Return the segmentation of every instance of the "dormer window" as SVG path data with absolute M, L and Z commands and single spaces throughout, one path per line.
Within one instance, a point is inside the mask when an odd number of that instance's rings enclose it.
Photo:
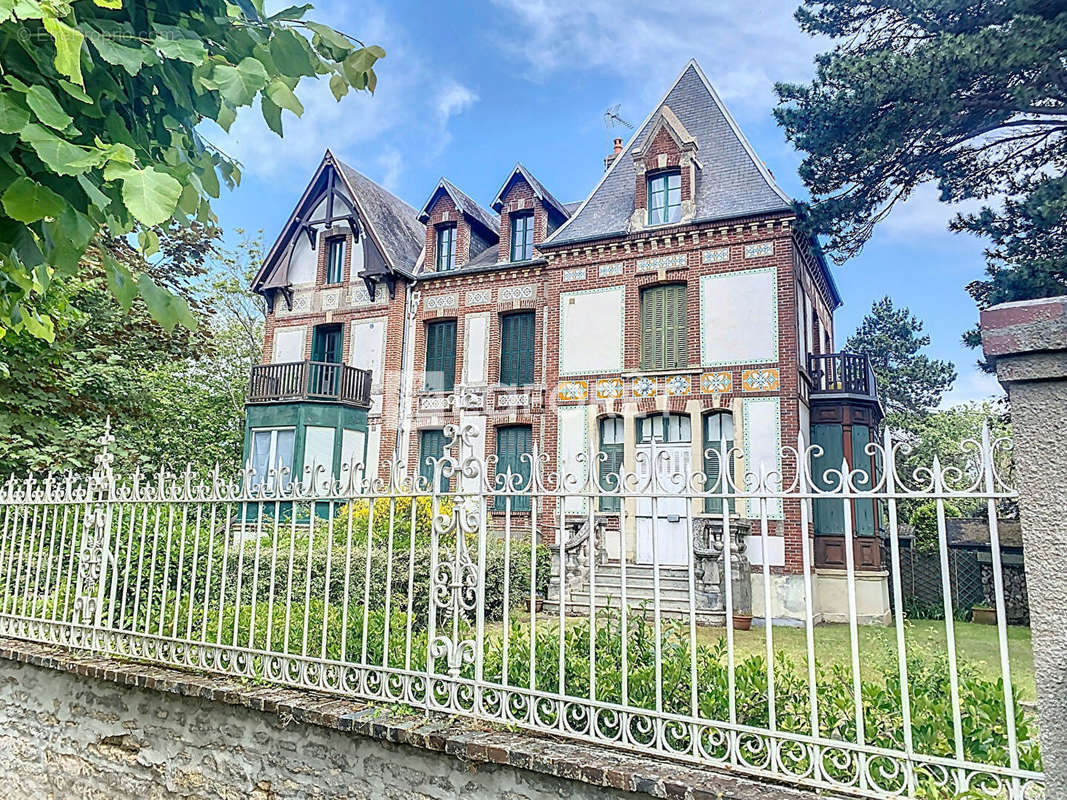
M 441 272 L 454 270 L 456 261 L 456 225 L 448 225 L 437 228 L 436 255 L 436 271 Z
M 326 284 L 337 284 L 344 282 L 345 240 L 342 238 L 333 238 L 328 241 Z
M 648 222 L 649 226 L 678 222 L 681 218 L 681 175 L 679 170 L 657 173 L 647 178 Z
M 532 259 L 533 251 L 534 217 L 532 212 L 512 215 L 511 222 L 510 260 L 514 262 Z

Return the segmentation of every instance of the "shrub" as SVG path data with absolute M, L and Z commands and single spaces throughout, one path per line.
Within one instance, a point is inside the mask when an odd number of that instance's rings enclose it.
M 915 535 L 914 546 L 917 551 L 924 554 L 937 553 L 939 549 L 939 541 L 937 521 L 936 501 L 927 501 L 917 506 L 912 513 L 910 520 Z M 943 502 L 945 517 L 960 518 L 962 514 L 958 507 L 948 502 Z

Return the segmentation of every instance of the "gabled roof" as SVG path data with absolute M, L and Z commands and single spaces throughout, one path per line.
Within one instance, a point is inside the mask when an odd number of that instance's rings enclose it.
M 449 181 L 442 177 L 432 192 L 418 215 L 418 220 L 423 223 L 429 222 L 430 210 L 439 193 L 443 192 L 449 196 L 459 211 L 476 221 L 487 230 L 495 235 L 499 234 L 499 219 L 478 205 L 475 201 Z
M 503 207 L 503 197 L 509 187 L 516 176 L 521 176 L 531 187 L 536 197 L 545 205 L 555 210 L 565 218 L 569 216 L 569 213 L 564 205 L 557 200 L 521 163 L 517 163 L 489 206 L 495 211 L 499 213 Z
M 702 169 L 696 185 L 694 222 L 787 211 L 791 210 L 791 199 L 778 187 L 770 173 L 757 156 L 695 60 L 690 60 L 674 83 L 631 138 L 579 209 L 544 242 L 543 246 L 549 247 L 628 233 L 629 221 L 634 211 L 635 177 L 633 153 L 641 148 L 660 120 L 669 117 L 664 107 L 695 140 Z
M 393 268 L 412 273 L 425 241 L 425 227 L 418 221 L 416 209 L 347 164 L 335 158 L 336 163 L 348 185 L 358 207 L 364 214 L 367 222 L 372 228 Z
M 322 195 L 323 186 L 328 184 L 328 170 L 335 170 L 367 232 L 389 268 L 409 277 L 413 274 L 424 243 L 424 227 L 416 219 L 416 213 L 413 208 L 385 189 L 338 159 L 328 149 L 263 262 L 252 283 L 253 292 L 288 287 L 288 253 L 291 244 L 300 231 L 302 215 L 313 212 L 312 204 L 317 204 Z

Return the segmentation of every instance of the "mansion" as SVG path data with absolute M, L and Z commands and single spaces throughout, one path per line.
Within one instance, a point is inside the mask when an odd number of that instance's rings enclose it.
M 443 177 L 416 210 L 327 151 L 251 286 L 267 300 L 263 364 L 253 369 L 248 402 L 245 456 L 257 473 L 319 464 L 339 476 L 342 464 L 361 463 L 369 476 L 386 479 L 389 462 L 432 480 L 430 459 L 441 456 L 447 425 L 472 426 L 477 458 L 495 457 L 495 472 L 530 475 L 524 456 L 535 449 L 547 458 L 545 472 L 581 471 L 583 453 L 600 453 L 607 465 L 633 472 L 653 447 L 679 473 L 708 470 L 707 449 L 726 447 L 735 476 L 761 469 L 784 472 L 782 445 L 819 444 L 825 452 L 813 474 L 847 463 L 870 474 L 877 468 L 865 448 L 875 435 L 882 410 L 866 359 L 835 352 L 834 315 L 842 300 L 816 242 L 799 230 L 791 199 L 778 187 L 696 62 L 691 60 L 627 143 L 617 138 L 598 182 L 581 202 L 562 202 L 521 162 L 501 177 L 500 189 L 483 205 Z M 846 618 L 845 542 L 852 537 L 860 618 L 884 622 L 889 610 L 874 501 L 854 500 L 849 516 L 836 501 L 816 501 L 812 523 L 804 533 L 798 502 L 770 503 L 768 536 L 762 538 L 755 501 L 740 501 L 728 511 L 753 532 L 748 541 L 756 616 L 762 616 L 764 566 L 769 566 L 775 621 L 802 620 L 805 552 L 817 579 L 821 619 Z M 624 535 L 606 536 L 606 562 L 652 563 L 681 566 L 691 559 L 692 520 L 724 514 L 713 500 L 574 498 L 535 520 L 540 541 L 553 542 L 567 519 L 603 514 Z M 521 496 L 514 498 L 510 517 L 530 514 Z

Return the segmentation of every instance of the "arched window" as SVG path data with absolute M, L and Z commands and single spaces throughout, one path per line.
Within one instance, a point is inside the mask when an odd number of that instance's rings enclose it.
M 717 411 L 706 414 L 703 419 L 703 447 L 704 471 L 706 478 L 705 490 L 712 493 L 720 493 L 724 491 L 733 491 L 733 481 L 735 476 L 733 460 L 731 452 L 734 446 L 734 429 L 732 413 L 725 411 Z M 704 504 L 706 513 L 723 513 L 723 497 L 707 497 Z M 722 467 L 724 463 L 728 463 L 730 482 L 724 485 Z M 734 498 L 726 498 L 728 512 L 734 512 Z
M 641 291 L 642 356 L 641 365 L 642 370 L 664 370 L 685 368 L 687 364 L 686 284 L 668 284 L 648 287 Z

